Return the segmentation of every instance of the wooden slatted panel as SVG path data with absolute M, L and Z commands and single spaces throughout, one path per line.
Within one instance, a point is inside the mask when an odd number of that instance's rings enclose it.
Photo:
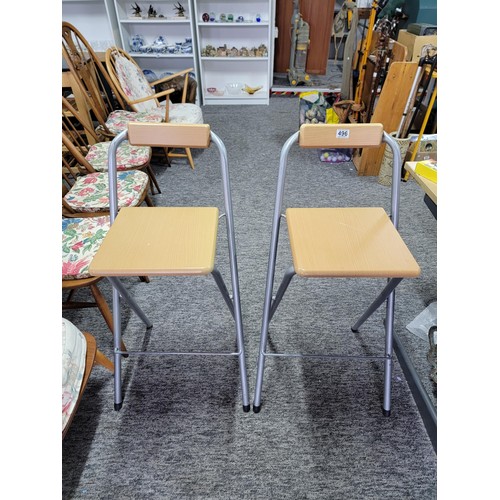
M 135 207 L 121 209 L 99 249 L 91 263 L 90 272 L 93 276 L 119 276 L 206 275 L 214 269 L 219 210 L 214 207 Z
M 368 124 L 303 124 L 300 128 L 299 143 L 301 147 L 308 148 L 332 148 L 330 147 L 345 148 L 373 147 L 381 144 L 383 133 L 383 126 L 378 123 L 372 123 Z
M 351 208 L 290 208 L 286 211 L 293 261 L 296 273 L 301 276 L 310 277 L 392 277 L 398 278 L 413 277 L 420 275 L 420 268 L 383 208 L 356 207 Z
M 210 144 L 210 126 L 207 124 L 183 124 L 161 123 L 129 122 L 128 127 L 129 143 L 136 146 L 174 147 L 177 148 L 207 148 Z
M 418 67 L 418 63 L 398 62 L 394 62 L 389 66 L 389 71 L 371 119 L 375 123 L 381 123 L 387 133 L 397 131 L 405 108 L 416 73 Z M 385 146 L 381 146 L 380 148 L 363 150 L 362 155 L 353 161 L 360 175 L 367 176 L 378 175 L 384 153 Z

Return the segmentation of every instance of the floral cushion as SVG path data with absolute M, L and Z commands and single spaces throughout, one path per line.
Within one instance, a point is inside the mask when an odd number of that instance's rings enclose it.
M 173 103 L 169 101 L 169 123 L 185 123 L 194 124 L 203 123 L 203 116 L 201 108 L 198 105 L 190 103 Z M 157 120 L 164 121 L 165 115 L 165 110 L 166 102 L 162 101 L 160 106 L 150 110 L 147 114 L 148 117 L 153 117 Z
M 99 217 L 71 218 L 66 218 L 62 219 L 62 280 L 66 280 L 81 279 L 90 277 L 89 268 L 93 258 L 100 246 L 110 227 L 110 216 L 101 216 Z
M 162 109 L 154 108 L 156 109 L 144 112 L 137 112 L 122 110 L 115 110 L 109 115 L 106 121 L 106 126 L 112 134 L 118 134 L 127 128 L 128 122 L 132 121 L 145 122 L 162 122 L 164 117 L 164 110 L 162 114 Z
M 117 162 L 116 164 L 117 170 L 124 170 L 141 167 L 147 164 L 151 160 L 152 151 L 152 147 L 140 147 L 130 145 L 128 141 L 124 141 L 117 147 Z M 86 157 L 87 161 L 91 164 L 94 169 L 100 172 L 104 172 L 108 170 L 108 153 L 111 142 L 101 142 L 91 146 Z
M 117 53 L 115 59 L 115 64 L 117 76 L 123 90 L 130 100 L 136 100 L 147 96 L 154 95 L 154 91 L 144 74 L 135 64 L 125 57 Z M 169 110 L 169 122 L 174 123 L 203 123 L 203 118 L 201 108 L 195 104 L 187 103 L 169 103 Z M 155 98 L 150 100 L 132 105 L 139 111 L 149 111 L 163 119 L 165 115 L 165 101 L 159 107 Z
M 115 52 L 115 68 L 117 76 L 123 91 L 129 99 L 133 101 L 147 96 L 154 95 L 154 91 L 140 68 L 127 58 Z M 155 98 L 147 101 L 132 105 L 139 111 L 145 111 L 157 108 L 157 104 Z
M 79 212 L 97 212 L 109 209 L 109 185 L 108 174 L 104 172 L 94 172 L 78 178 L 64 198 L 71 208 Z M 117 172 L 117 186 L 118 208 L 137 205 L 148 186 L 149 179 L 147 174 L 139 170 Z
M 62 322 L 62 430 L 64 430 L 75 408 L 79 395 L 85 370 L 87 345 L 84 335 L 77 327 L 63 317 Z

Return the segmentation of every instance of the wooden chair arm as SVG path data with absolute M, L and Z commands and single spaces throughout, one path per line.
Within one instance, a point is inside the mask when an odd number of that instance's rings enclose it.
M 172 93 L 176 90 L 174 89 L 167 89 L 169 90 L 162 91 L 158 93 L 147 96 L 134 100 L 130 100 L 129 103 L 131 105 L 139 103 L 148 101 L 152 99 L 156 99 L 159 97 L 166 96 L 171 93 Z
M 157 84 L 166 82 L 170 80 L 179 76 L 185 75 L 189 76 L 188 73 L 194 70 L 192 69 L 194 68 L 188 68 L 186 69 L 171 75 L 166 76 L 162 78 L 151 83 L 152 86 L 157 85 Z
M 182 92 L 181 103 L 186 103 L 187 94 L 188 86 L 189 72 L 193 71 L 193 68 L 188 68 L 172 75 L 167 76 L 163 78 L 152 83 L 153 86 L 159 83 L 164 83 L 181 76 L 184 75 L 184 83 Z

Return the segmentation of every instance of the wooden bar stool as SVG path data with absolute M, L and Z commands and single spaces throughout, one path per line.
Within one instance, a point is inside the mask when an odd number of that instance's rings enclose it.
M 399 189 L 401 165 L 401 157 L 398 145 L 383 129 L 382 124 L 327 124 L 313 125 L 305 124 L 285 142 L 281 152 L 267 276 L 254 402 L 252 407 L 257 414 L 261 408 L 261 397 L 265 360 L 266 356 L 285 357 L 305 357 L 317 359 L 351 358 L 356 359 L 366 356 L 349 356 L 326 353 L 315 354 L 266 352 L 269 324 L 294 275 L 310 278 L 387 278 L 387 283 L 380 294 L 352 327 L 355 332 L 385 301 L 387 309 L 385 324 L 385 350 L 382 356 L 370 356 L 369 359 L 380 359 L 384 361 L 384 387 L 383 414 L 389 416 L 390 404 L 394 316 L 394 290 L 403 278 L 417 277 L 421 270 L 398 232 Z M 385 141 L 392 149 L 394 156 L 390 217 L 382 207 L 323 208 L 287 208 L 286 215 L 293 265 L 287 270 L 273 300 L 273 288 L 288 155 L 290 149 L 297 140 L 302 148 L 343 148 L 378 147 Z
M 233 352 L 159 352 L 154 354 L 173 355 L 190 355 L 235 356 L 239 361 L 243 408 L 247 412 L 250 408 L 245 361 L 244 345 L 232 206 L 226 148 L 223 143 L 207 124 L 196 124 L 146 123 L 130 122 L 127 130 L 119 134 L 112 142 L 109 161 L 110 191 L 112 225 L 90 266 L 93 276 L 106 276 L 113 286 L 113 306 L 115 358 L 115 409 L 119 410 L 122 405 L 121 376 L 120 323 L 120 295 L 127 293 L 118 277 L 145 275 L 150 276 L 187 276 L 212 275 L 235 321 L 237 350 Z M 139 146 L 208 148 L 213 141 L 220 154 L 232 287 L 232 297 L 215 265 L 217 232 L 220 217 L 218 207 L 148 207 L 144 210 L 121 210 L 116 216 L 116 150 L 119 144 L 128 138 L 131 145 Z M 147 354 L 140 351 L 127 351 L 127 354 Z

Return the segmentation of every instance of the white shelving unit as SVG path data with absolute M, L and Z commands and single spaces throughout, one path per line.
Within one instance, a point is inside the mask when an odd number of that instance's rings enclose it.
M 137 2 L 141 10 L 142 17 L 135 17 L 132 6 L 136 3 L 129 0 L 114 0 L 119 27 L 122 47 L 134 58 L 142 69 L 153 71 L 159 79 L 167 73 L 173 73 L 191 67 L 193 68 L 194 77 L 199 81 L 198 75 L 199 73 L 196 54 L 193 18 L 191 14 L 191 2 L 187 0 L 160 0 L 144 2 Z M 135 51 L 131 43 L 134 36 L 141 36 L 146 47 L 162 36 L 167 46 L 167 52 L 151 52 Z M 178 18 L 175 8 L 173 8 L 180 3 L 185 10 L 185 18 Z M 189 43 L 191 41 L 192 52 L 188 53 L 182 51 L 181 46 Z M 150 5 L 156 12 L 156 17 L 148 18 L 148 12 Z
M 119 28 L 114 4 L 114 0 L 62 0 L 62 20 L 68 22 L 77 28 L 87 40 L 95 51 L 99 53 L 104 53 L 110 47 L 118 44 L 121 48 Z
M 274 0 L 192 0 L 194 5 L 194 13 L 200 74 L 199 82 L 201 89 L 202 103 L 206 105 L 219 104 L 269 104 L 269 98 L 272 81 L 272 67 L 274 43 Z M 227 83 L 242 83 L 254 88 L 262 85 L 262 89 L 251 95 L 241 90 L 237 95 L 230 95 L 225 87 Z M 241 55 L 241 51 L 257 49 L 259 55 Z M 203 14 L 208 14 L 209 20 L 205 22 Z M 221 14 L 226 15 L 226 21 L 221 21 Z M 231 14 L 234 21 L 227 21 Z M 261 56 L 262 50 L 265 46 L 265 53 Z M 239 16 L 243 17 L 243 21 L 238 21 Z M 216 90 L 211 93 L 206 89 Z M 222 55 L 224 51 L 226 47 L 226 55 Z

